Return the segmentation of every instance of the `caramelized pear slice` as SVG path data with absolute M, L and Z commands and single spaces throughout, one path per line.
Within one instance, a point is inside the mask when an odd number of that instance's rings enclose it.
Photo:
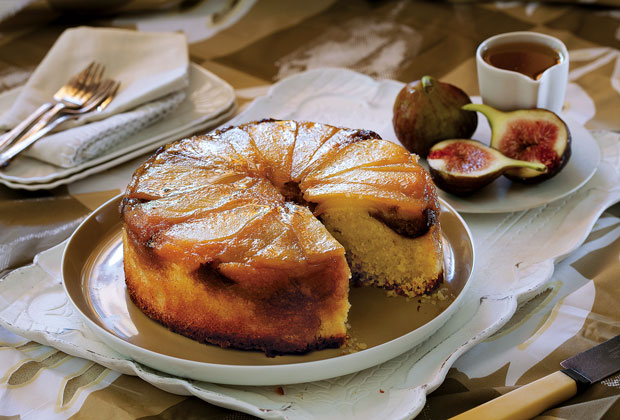
M 508 170 L 516 168 L 527 168 L 538 173 L 543 173 L 546 169 L 545 164 L 511 159 L 498 151 L 474 140 L 458 139 L 452 139 L 437 143 L 431 148 L 427 159 L 431 176 L 436 185 L 443 190 L 459 196 L 469 195 L 489 184 Z
M 511 180 L 526 183 L 537 183 L 553 177 L 563 169 L 571 156 L 571 134 L 565 122 L 553 112 L 543 109 L 527 109 L 508 112 L 503 112 L 486 105 L 478 104 L 466 104 L 463 109 L 473 111 L 480 111 L 488 120 L 492 131 L 491 146 L 512 159 L 543 163 L 548 169 L 543 173 L 527 168 L 517 168 L 506 171 L 505 175 Z

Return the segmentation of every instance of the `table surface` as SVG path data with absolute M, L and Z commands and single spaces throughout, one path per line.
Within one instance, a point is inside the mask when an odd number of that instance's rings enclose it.
M 169 1 L 152 2 L 146 11 L 144 1 L 135 1 L 116 9 L 76 10 L 75 2 L 50 1 L 56 5 L 69 4 L 66 9 L 51 8 L 47 2 L 36 1 L 0 22 L 0 92 L 22 85 L 61 33 L 70 26 L 87 25 L 187 32 L 191 60 L 227 81 L 235 88 L 240 111 L 256 97 L 264 94 L 273 83 L 295 73 L 318 67 L 344 67 L 378 78 L 410 82 L 428 74 L 458 86 L 472 96 L 478 94 L 474 55 L 478 43 L 500 32 L 531 30 L 551 34 L 566 42 L 571 60 L 568 94 L 564 110 L 591 130 L 620 131 L 620 10 L 616 2 L 572 2 L 502 3 L 334 0 L 297 1 L 207 0 L 191 2 Z M 620 258 L 620 206 L 613 206 L 602 217 L 576 256 L 555 271 L 574 270 L 595 290 L 593 303 L 582 316 L 568 316 L 549 303 L 550 290 L 522 305 L 513 319 L 499 333 L 469 351 L 453 366 L 442 386 L 429 395 L 419 419 L 445 419 L 558 369 L 560 360 L 620 333 Z M 135 377 L 117 374 L 95 364 L 87 364 L 70 382 L 61 366 L 72 358 L 37 343 L 20 339 L 0 328 L 0 418 L 148 418 L 245 419 L 253 416 L 214 406 L 196 398 L 168 394 Z M 66 239 L 86 215 L 108 199 L 123 191 L 133 171 L 145 159 L 144 155 L 111 170 L 52 190 L 29 192 L 0 186 L 0 277 L 32 260 L 34 255 Z M 544 414 L 539 418 L 584 419 L 620 419 L 620 376 L 616 375 Z M 546 329 L 558 324 L 560 319 L 576 332 L 563 343 L 547 343 L 546 351 L 527 351 L 528 346 Z M 539 327 L 526 337 L 514 331 L 535 313 L 540 319 Z M 496 350 L 497 359 L 507 361 L 499 367 L 486 359 L 496 340 L 508 336 Z M 581 290 L 561 297 L 559 301 L 579 301 Z M 163 9 L 152 10 L 156 3 Z

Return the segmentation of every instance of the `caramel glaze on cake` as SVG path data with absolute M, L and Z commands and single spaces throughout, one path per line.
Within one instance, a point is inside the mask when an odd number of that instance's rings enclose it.
M 405 149 L 366 130 L 347 129 L 309 122 L 264 120 L 181 140 L 161 148 L 136 171 L 121 204 L 126 282 L 131 299 L 145 314 L 174 331 L 200 341 L 238 349 L 261 350 L 268 355 L 299 353 L 342 345 L 346 337 L 349 283 L 381 287 L 406 296 L 415 296 L 434 289 L 442 278 L 442 255 L 437 194 L 428 174 Z

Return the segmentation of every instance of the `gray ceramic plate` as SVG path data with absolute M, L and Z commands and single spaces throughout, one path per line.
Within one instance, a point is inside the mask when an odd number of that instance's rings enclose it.
M 414 347 L 440 328 L 456 310 L 465 294 L 474 265 L 474 250 L 470 232 L 462 219 L 453 209 L 443 202 L 441 219 L 445 254 L 445 279 L 443 289 L 449 291 L 453 297 L 442 301 L 436 298 L 424 299 L 412 299 L 386 296 L 385 291 L 369 288 L 352 288 L 350 298 L 352 307 L 349 316 L 351 344 L 342 349 L 331 349 L 312 352 L 301 356 L 293 355 L 268 358 L 263 353 L 226 349 L 200 343 L 172 332 L 147 317 L 131 302 L 126 292 L 123 269 L 123 251 L 120 233 L 119 196 L 100 207 L 83 222 L 70 239 L 63 256 L 62 269 L 65 289 L 73 303 L 99 337 L 117 351 L 139 362 L 167 373 L 204 381 L 243 385 L 267 385 L 295 383 L 319 380 L 355 372 L 386 361 Z

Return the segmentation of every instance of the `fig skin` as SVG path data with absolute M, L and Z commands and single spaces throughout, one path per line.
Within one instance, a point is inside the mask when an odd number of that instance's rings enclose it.
M 475 140 L 463 139 L 451 139 L 439 142 L 432 147 L 427 157 L 430 175 L 438 188 L 455 195 L 462 196 L 468 196 L 485 187 L 507 171 L 513 168 L 529 168 L 542 174 L 546 169 L 545 164 L 515 160 L 507 157 L 497 150 L 489 147 Z
M 462 109 L 481 112 L 488 120 L 492 131 L 491 146 L 513 159 L 544 163 L 548 170 L 541 174 L 525 168 L 507 170 L 504 175 L 512 181 L 528 184 L 536 184 L 551 178 L 558 174 L 567 164 L 571 156 L 571 147 L 572 137 L 567 125 L 560 117 L 551 111 L 539 108 L 518 110 L 507 112 L 500 111 L 487 105 L 477 104 L 467 104 Z
M 459 88 L 453 85 L 439 81 L 430 76 L 424 76 L 421 80 L 407 84 L 397 95 L 393 108 L 393 125 L 395 133 L 400 142 L 411 152 L 426 157 L 431 147 L 440 140 L 455 138 L 470 138 L 476 129 L 478 122 L 477 114 L 461 110 L 462 106 L 471 103 L 469 96 Z

